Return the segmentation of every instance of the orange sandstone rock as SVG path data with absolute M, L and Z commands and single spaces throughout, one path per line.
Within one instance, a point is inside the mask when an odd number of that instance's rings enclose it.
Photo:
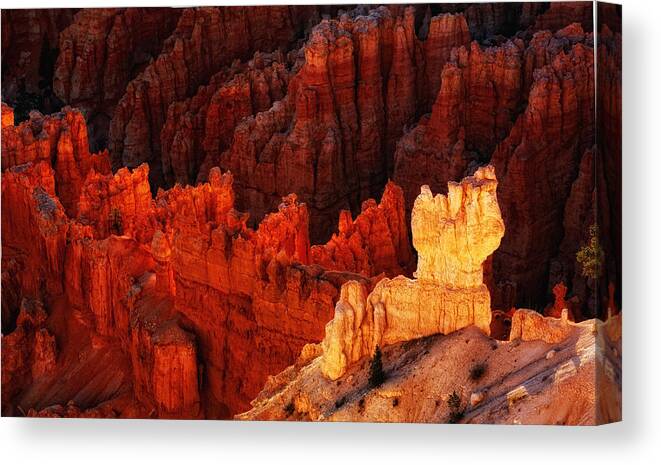
M 45 161 L 35 164 L 21 165 L 5 171 L 2 176 L 2 200 L 4 207 L 2 223 L 3 266 L 6 259 L 14 259 L 16 269 L 16 278 L 21 295 L 36 297 L 45 293 L 60 294 L 62 287 L 62 277 L 64 266 L 65 249 L 69 225 L 65 212 L 55 193 L 55 180 L 53 171 Z
M 2 128 L 14 126 L 14 113 L 12 108 L 3 102 L 2 102 L 1 106 L 2 124 Z
M 2 337 L 2 393 L 3 415 L 12 415 L 17 414 L 12 399 L 20 391 L 22 386 L 28 385 L 45 374 L 54 369 L 57 355 L 57 345 L 54 337 L 45 327 L 45 323 L 48 316 L 44 310 L 42 301 L 23 299 L 16 324 L 17 328 L 8 335 Z
M 91 170 L 106 174 L 110 169 L 107 153 L 90 154 L 86 126 L 82 113 L 65 107 L 62 112 L 44 116 L 37 112 L 32 112 L 29 120 L 16 126 L 10 125 L 2 127 L 2 170 L 30 162 L 46 161 L 50 164 L 52 159 L 56 185 L 56 193 L 69 215 L 76 216 L 80 193 L 85 177 Z
M 473 324 L 488 335 L 490 331 L 491 311 L 489 291 L 482 281 L 482 263 L 497 248 L 504 233 L 504 229 L 496 196 L 497 181 L 492 166 L 478 169 L 474 177 L 464 179 L 461 184 L 450 184 L 448 197 L 440 194 L 434 197 L 425 185 L 416 201 L 412 215 L 413 244 L 418 252 L 418 269 L 413 280 L 400 276 L 379 281 L 369 296 L 363 285 L 353 281 L 344 285 L 335 312 L 334 319 L 326 325 L 326 335 L 322 343 L 323 351 L 320 370 L 331 379 L 337 379 L 346 372 L 347 367 L 361 358 L 372 354 L 375 348 L 439 333 L 446 334 Z
M 554 303 L 545 309 L 544 314 L 546 317 L 561 318 L 563 314 L 563 312 L 567 314 L 567 318 L 571 321 L 576 321 L 576 317 L 574 315 L 574 305 L 576 304 L 565 299 L 567 292 L 567 288 L 562 281 L 560 282 L 553 287 Z
M 274 102 L 282 99 L 286 93 L 290 71 L 287 67 L 283 54 L 279 51 L 272 54 L 264 54 L 257 52 L 249 62 L 224 68 L 212 77 L 208 85 L 200 87 L 195 95 L 187 100 L 173 103 L 168 109 L 167 118 L 161 132 L 161 162 L 166 184 L 171 185 L 177 182 L 184 184 L 194 184 L 196 180 L 205 181 L 211 168 L 220 165 L 220 154 L 229 147 L 236 127 L 240 121 L 247 117 L 269 109 Z
M 111 234 L 120 236 L 127 235 L 135 238 L 140 242 L 146 242 L 151 240 L 155 227 L 154 209 L 148 179 L 148 168 L 146 164 L 139 167 L 131 172 L 125 168 L 119 170 L 113 175 L 103 175 L 93 171 L 88 175 L 82 188 L 78 204 L 78 214 L 77 219 L 80 223 L 93 226 L 96 238 L 104 238 Z
M 441 194 L 433 195 L 427 186 L 423 186 L 420 194 L 415 202 L 411 221 L 414 246 L 418 252 L 418 267 L 415 276 L 418 280 L 431 282 L 449 287 L 460 288 L 479 287 L 482 283 L 482 264 L 493 251 L 497 249 L 505 231 L 496 194 L 497 182 L 493 166 L 478 168 L 474 176 L 466 178 L 460 183 L 449 182 L 447 197 Z
M 386 187 L 380 203 L 370 200 L 364 201 L 361 212 L 354 221 L 350 212 L 345 210 L 340 213 L 338 232 L 324 246 L 313 246 L 311 250 L 311 261 L 331 270 L 351 271 L 367 276 L 374 276 L 384 273 L 391 277 L 406 273 L 411 261 L 411 251 L 406 223 L 403 190 L 390 181 Z
M 512 319 L 512 324 L 509 339 L 511 340 L 520 339 L 524 341 L 528 341 L 541 340 L 550 344 L 559 343 L 566 339 L 570 334 L 572 329 L 568 317 L 568 313 L 567 308 L 563 310 L 560 318 L 546 317 L 532 310 L 519 309 L 514 312 Z
M 406 125 L 411 125 L 417 116 L 417 108 L 426 108 L 431 104 L 429 95 L 436 95 L 437 71 L 443 66 L 453 47 L 468 44 L 469 36 L 464 18 L 458 14 L 431 18 L 431 27 L 423 42 L 415 36 L 414 9 L 378 7 L 362 15 L 359 8 L 334 20 L 324 20 L 313 29 L 304 49 L 305 63 L 290 81 L 286 98 L 255 118 L 248 118 L 238 125 L 231 145 L 221 157 L 221 166 L 236 176 L 238 208 L 249 209 L 259 217 L 274 207 L 282 196 L 294 191 L 309 206 L 312 242 L 326 242 L 331 234 L 335 217 L 345 208 L 357 214 L 362 201 L 378 196 L 392 170 L 394 148 Z

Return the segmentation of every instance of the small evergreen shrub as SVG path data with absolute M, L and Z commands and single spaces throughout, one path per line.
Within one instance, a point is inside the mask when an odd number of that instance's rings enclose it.
M 470 369 L 470 379 L 474 381 L 476 381 L 483 377 L 486 371 L 487 367 L 486 363 L 479 363 L 475 365 Z
M 379 346 L 377 346 L 373 357 L 371 362 L 370 371 L 369 383 L 371 387 L 377 387 L 383 384 L 386 378 L 385 372 L 383 371 L 382 360 L 382 354 Z
M 461 400 L 458 394 L 454 390 L 453 393 L 449 396 L 447 400 L 447 404 L 450 409 L 448 423 L 457 423 L 463 418 L 464 414 L 464 409 L 461 408 Z

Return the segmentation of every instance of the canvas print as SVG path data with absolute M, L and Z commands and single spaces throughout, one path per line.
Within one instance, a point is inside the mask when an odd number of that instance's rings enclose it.
M 593 425 L 621 420 L 622 341 L 621 206 L 621 6 L 599 2 L 474 3 L 116 8 L 6 9 L 2 11 L 2 416 L 50 417 Z

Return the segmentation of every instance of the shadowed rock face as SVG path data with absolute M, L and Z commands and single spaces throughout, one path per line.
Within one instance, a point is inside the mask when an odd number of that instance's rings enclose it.
M 12 105 L 17 110 L 17 120 L 24 121 L 32 109 L 49 112 L 56 111 L 62 104 L 53 97 L 52 86 L 54 65 L 57 58 L 59 34 L 72 22 L 76 9 L 2 9 L 2 99 Z
M 616 313 L 619 305 L 621 46 L 618 9 L 604 9 L 600 26 L 593 28 L 591 2 L 556 3 L 359 6 L 311 6 L 9 10 L 2 12 L 2 283 L 3 379 L 3 414 L 98 417 L 227 418 L 247 409 L 268 378 L 295 362 L 297 355 L 315 358 L 326 333 L 348 338 L 341 344 L 329 343 L 327 369 L 337 374 L 381 345 L 475 325 L 488 335 L 493 307 L 502 322 L 514 322 L 512 307 L 532 307 L 558 318 L 566 307 L 575 320 Z M 606 259 L 599 279 L 587 279 L 575 257 L 597 221 Z M 498 327 L 498 337 L 507 338 L 509 327 Z M 334 315 L 343 323 L 324 328 Z M 593 69 L 595 42 L 600 71 Z
M 419 40 L 415 33 L 413 8 L 383 7 L 366 12 L 355 11 L 330 20 L 324 20 L 312 29 L 309 38 L 299 53 L 304 61 L 289 83 L 286 97 L 255 118 L 248 118 L 238 125 L 231 145 L 220 157 L 220 165 L 236 174 L 238 189 L 238 203 L 243 208 L 251 208 L 258 218 L 275 206 L 280 197 L 293 191 L 310 206 L 311 237 L 314 242 L 323 242 L 330 236 L 339 210 L 348 209 L 357 214 L 363 201 L 382 192 L 392 168 L 395 145 L 405 126 L 412 124 L 428 105 L 438 86 L 438 72 L 449 57 L 452 48 L 470 42 L 464 17 L 457 15 L 448 15 L 432 19 L 425 40 Z
M 173 33 L 164 43 L 160 55 L 129 83 L 115 110 L 110 126 L 109 147 L 113 156 L 114 165 L 134 167 L 144 162 L 150 162 L 153 168 L 159 168 L 156 162 L 161 152 L 160 133 L 167 116 L 167 109 L 173 103 L 194 95 L 200 85 L 206 83 L 212 75 L 236 59 L 246 60 L 257 50 L 270 51 L 279 47 L 289 48 L 299 36 L 309 19 L 317 13 L 314 7 L 274 6 L 253 8 L 247 7 L 227 7 L 191 8 L 183 10 Z M 164 184 L 159 170 L 154 171 L 152 182 L 156 187 Z

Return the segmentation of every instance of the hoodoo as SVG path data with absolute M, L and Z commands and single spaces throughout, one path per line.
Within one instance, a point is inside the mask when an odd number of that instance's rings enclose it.
M 447 197 L 441 194 L 433 195 L 427 186 L 423 186 L 413 208 L 412 221 L 413 244 L 418 253 L 418 264 L 414 280 L 403 276 L 379 281 L 370 295 L 358 282 L 348 282 L 343 285 L 333 320 L 326 325 L 326 335 L 323 342 L 322 372 L 332 380 L 342 376 L 349 365 L 374 352 L 374 348 L 436 334 L 446 334 L 473 324 L 488 335 L 490 331 L 491 311 L 489 291 L 483 281 L 483 262 L 496 250 L 505 231 L 496 195 L 497 182 L 493 167 L 480 167 L 473 176 L 466 178 L 459 183 L 449 183 Z

